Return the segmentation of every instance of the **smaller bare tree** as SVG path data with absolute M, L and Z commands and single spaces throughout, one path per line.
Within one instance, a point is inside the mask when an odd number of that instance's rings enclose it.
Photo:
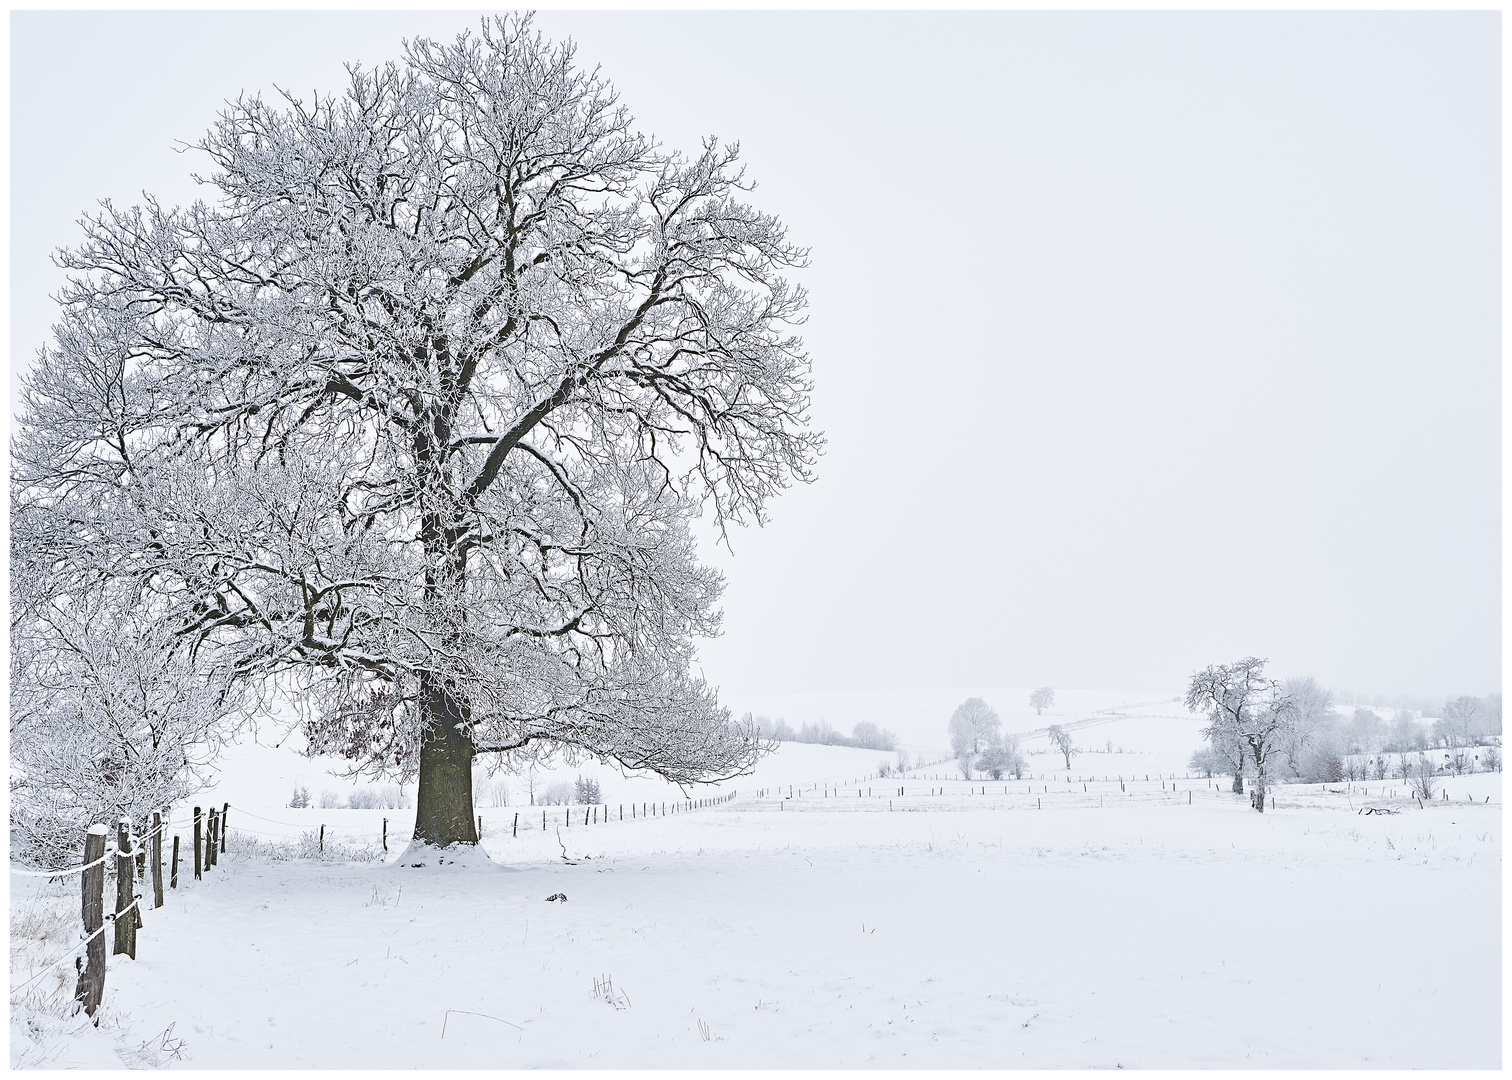
M 1052 745 L 1065 757 L 1066 769 L 1070 768 L 1072 754 L 1081 752 L 1073 744 L 1072 734 L 1059 725 L 1051 725 L 1047 731 L 1047 735 Z
M 1438 780 L 1434 763 L 1427 755 L 1420 753 L 1415 761 L 1410 767 L 1411 791 L 1423 801 L 1431 800 L 1437 790 Z
M 1212 721 L 1204 733 L 1215 747 L 1237 743 L 1256 772 L 1250 800 L 1253 808 L 1263 813 L 1273 755 L 1298 744 L 1297 705 L 1282 689 L 1281 684 L 1264 674 L 1265 659 L 1248 657 L 1229 665 L 1212 665 L 1193 676 L 1185 700 L 1188 710 L 1209 712 Z

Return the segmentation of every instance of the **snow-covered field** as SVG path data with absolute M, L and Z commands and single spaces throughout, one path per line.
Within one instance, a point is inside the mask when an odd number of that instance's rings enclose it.
M 222 784 L 202 805 L 231 802 L 232 851 L 199 882 L 184 880 L 162 909 L 147 911 L 136 961 L 112 956 L 99 1029 L 66 1017 L 74 976 L 67 963 L 11 1007 L 13 1067 L 393 1068 L 1310 1067 L 1492 1068 L 1500 1065 L 1501 786 L 1498 773 L 1446 779 L 1447 800 L 1420 807 L 1390 782 L 1281 788 L 1275 811 L 1258 816 L 1220 782 L 1184 778 L 1199 721 L 1151 695 L 1148 705 L 1081 734 L 1080 743 L 1116 748 L 1072 759 L 1033 754 L 1034 781 L 965 783 L 947 763 L 905 779 L 875 779 L 878 752 L 790 744 L 722 791 L 736 797 L 718 806 L 643 819 L 639 805 L 678 797 L 666 784 L 583 768 L 603 781 L 610 822 L 563 825 L 564 807 L 519 807 L 482 805 L 487 865 L 417 869 L 398 862 L 412 810 L 288 809 L 291 786 L 339 787 L 315 762 L 257 746 L 234 749 Z M 58 884 L 12 875 L 12 987 L 77 938 L 77 878 Z M 304 834 L 326 824 L 328 856 L 276 862 L 250 847 Z M 384 816 L 390 823 L 388 862 L 375 847 Z

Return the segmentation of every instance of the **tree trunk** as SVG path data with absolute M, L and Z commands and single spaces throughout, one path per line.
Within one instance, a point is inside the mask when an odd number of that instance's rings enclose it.
M 1233 778 L 1232 793 L 1243 794 L 1242 771 L 1236 771 Z
M 423 714 L 414 839 L 439 847 L 478 842 L 473 810 L 472 775 L 473 747 L 470 737 L 461 729 L 467 719 L 465 707 L 428 676 L 421 676 L 421 693 Z

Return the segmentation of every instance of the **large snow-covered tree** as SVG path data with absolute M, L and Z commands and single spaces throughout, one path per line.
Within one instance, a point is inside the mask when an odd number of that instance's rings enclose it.
M 235 101 L 199 145 L 212 164 L 206 200 L 184 209 L 103 206 L 62 261 L 72 274 L 59 327 L 33 372 L 13 457 L 13 507 L 51 522 L 32 531 L 73 591 L 124 581 L 202 669 L 293 688 L 314 704 L 306 725 L 312 748 L 340 751 L 365 768 L 418 772 L 416 841 L 437 846 L 476 843 L 471 786 L 473 757 L 564 748 L 689 783 L 740 774 L 762 749 L 756 732 L 733 722 L 692 668 L 694 638 L 717 630 L 720 577 L 697 563 L 689 522 L 707 511 L 718 528 L 764 518 L 764 504 L 791 481 L 808 479 L 822 441 L 808 426 L 809 362 L 795 333 L 806 299 L 782 274 L 805 260 L 778 220 L 747 205 L 736 149 L 711 139 L 687 158 L 638 133 L 607 81 L 576 67 L 572 45 L 546 42 L 524 17 L 503 17 L 448 44 L 410 42 L 401 62 L 351 74 L 343 96 Z

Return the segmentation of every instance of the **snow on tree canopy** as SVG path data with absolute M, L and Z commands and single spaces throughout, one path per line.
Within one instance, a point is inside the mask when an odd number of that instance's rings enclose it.
M 765 502 L 794 480 L 808 481 L 823 440 L 808 427 L 810 363 L 795 333 L 807 300 L 782 274 L 806 260 L 778 220 L 746 204 L 736 147 L 709 139 L 691 157 L 667 151 L 638 131 L 607 81 L 575 68 L 572 45 L 546 42 L 524 17 L 504 17 L 450 43 L 411 42 L 400 62 L 353 73 L 344 96 L 237 100 L 198 145 L 213 165 L 203 201 L 185 209 L 110 206 L 84 221 L 85 242 L 61 257 L 73 276 L 54 337 L 30 377 L 13 469 L 15 536 L 53 592 L 107 592 L 171 630 L 172 647 L 203 670 L 260 686 L 275 676 L 313 702 L 306 728 L 313 748 L 340 751 L 371 771 L 418 772 L 416 841 L 437 846 L 476 842 L 470 781 L 473 755 L 566 749 L 690 783 L 749 770 L 763 746 L 691 671 L 694 638 L 717 632 L 721 576 L 697 563 L 689 522 L 707 508 L 718 525 L 763 520 Z

